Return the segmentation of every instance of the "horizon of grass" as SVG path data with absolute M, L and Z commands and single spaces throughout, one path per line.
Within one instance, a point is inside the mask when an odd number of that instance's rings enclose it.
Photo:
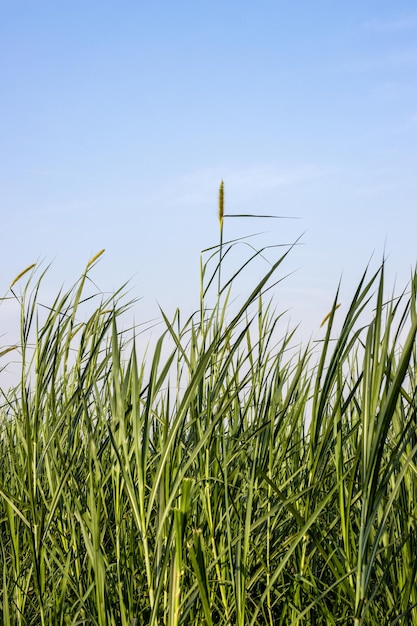
M 20 305 L 20 341 L 0 351 L 4 357 L 12 347 L 19 351 L 22 371 L 18 385 L 2 393 L 0 404 L 0 622 L 6 626 L 46 625 L 151 626 L 207 625 L 244 626 L 312 624 L 417 624 L 416 549 L 417 545 L 416 314 L 417 274 L 412 275 L 409 288 L 397 297 L 386 295 L 384 261 L 375 273 L 364 272 L 337 335 L 335 330 L 338 290 L 330 313 L 323 321 L 323 340 L 294 348 L 295 331 L 281 332 L 281 313 L 274 310 L 268 292 L 278 281 L 291 247 L 279 256 L 242 302 L 232 304 L 236 279 L 266 251 L 252 248 L 247 261 L 225 278 L 227 260 L 238 240 L 224 240 L 224 183 L 219 192 L 220 243 L 201 253 L 200 300 L 196 312 L 183 322 L 179 308 L 171 320 L 161 311 L 164 328 L 151 354 L 139 357 L 138 336 L 120 331 L 119 320 L 129 306 L 123 289 L 105 299 L 81 322 L 83 306 L 93 300 L 85 287 L 102 251 L 90 260 L 80 280 L 40 312 L 39 292 L 45 272 L 38 278 L 32 265 L 18 275 L 9 288 Z M 15 286 L 27 277 L 19 295 Z

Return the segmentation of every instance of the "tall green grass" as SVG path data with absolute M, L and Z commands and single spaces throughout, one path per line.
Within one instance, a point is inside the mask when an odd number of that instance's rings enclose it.
M 179 309 L 171 320 L 161 311 L 164 328 L 151 354 L 142 359 L 141 337 L 130 337 L 119 329 L 120 316 L 129 305 L 123 290 L 92 309 L 87 285 L 97 259 L 92 259 L 74 288 L 58 294 L 45 313 L 38 299 L 44 275 L 20 275 L 10 289 L 21 310 L 20 338 L 15 347 L 21 364 L 21 380 L 12 390 L 3 390 L 0 411 L 0 623 L 6 625 L 211 625 L 248 626 L 290 624 L 417 624 L 417 475 L 416 388 L 417 276 L 413 274 L 408 291 L 396 298 L 385 295 L 384 264 L 372 275 L 364 274 L 338 332 L 334 332 L 338 293 L 319 342 L 300 349 L 268 299 L 268 289 L 283 276 L 287 252 L 277 258 L 260 282 L 237 305 L 233 288 L 246 264 L 227 275 L 229 253 L 237 243 L 223 239 L 224 207 L 220 206 L 221 243 L 201 254 L 200 300 L 197 312 L 183 322 Z M 258 249 L 247 261 L 256 260 L 264 252 Z

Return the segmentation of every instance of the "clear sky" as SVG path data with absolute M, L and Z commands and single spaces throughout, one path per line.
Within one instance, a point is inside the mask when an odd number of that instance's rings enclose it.
M 0 0 L 0 210 L 1 214 L 0 291 L 4 295 L 13 277 L 33 261 L 53 262 L 49 277 L 51 291 L 75 281 L 91 256 L 104 247 L 106 252 L 93 274 L 101 290 L 112 290 L 131 278 L 132 296 L 142 298 L 133 312 L 138 323 L 156 314 L 156 301 L 169 310 L 179 305 L 188 309 L 198 302 L 199 251 L 218 242 L 217 191 L 221 178 L 225 179 L 226 213 L 272 213 L 299 218 L 295 220 L 227 220 L 225 238 L 266 231 L 252 242 L 264 245 L 292 242 L 302 234 L 302 244 L 293 250 L 282 272 L 296 272 L 275 289 L 277 308 L 290 308 L 293 321 L 301 321 L 308 334 L 317 327 L 331 305 L 340 276 L 349 295 L 372 255 L 375 268 L 385 251 L 391 278 L 403 286 L 417 260 L 417 6 L 415 0 L 336 1 L 224 0 Z M 2 305 L 3 344 L 10 342 L 11 311 Z M 254 281 L 264 269 L 258 266 L 253 275 Z

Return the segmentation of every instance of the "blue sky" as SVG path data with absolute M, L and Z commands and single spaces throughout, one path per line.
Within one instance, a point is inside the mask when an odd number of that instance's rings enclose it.
M 301 322 L 307 336 L 316 329 L 331 304 L 341 275 L 345 292 L 344 306 L 372 255 L 375 268 L 386 250 L 390 280 L 404 286 L 416 261 L 417 141 L 417 4 L 413 1 L 335 1 L 162 0 L 110 1 L 106 0 L 0 1 L 0 54 L 2 89 L 0 104 L 0 205 L 2 229 L 0 291 L 4 294 L 15 275 L 33 261 L 53 262 L 48 277 L 50 293 L 75 281 L 91 256 L 104 247 L 106 252 L 93 274 L 98 287 L 108 292 L 131 278 L 132 296 L 142 298 L 133 311 L 138 323 L 157 314 L 156 301 L 169 311 L 178 306 L 191 310 L 198 301 L 199 251 L 218 241 L 217 192 L 220 179 L 225 179 L 227 213 L 271 213 L 299 218 L 288 220 L 227 220 L 225 238 L 263 231 L 252 243 L 268 245 L 292 242 L 302 234 L 302 244 L 293 250 L 282 273 L 294 272 L 273 294 L 278 309 L 289 308 L 294 322 Z M 2 303 L 3 345 L 12 341 L 14 314 Z M 267 267 L 257 266 L 247 280 L 256 280 Z

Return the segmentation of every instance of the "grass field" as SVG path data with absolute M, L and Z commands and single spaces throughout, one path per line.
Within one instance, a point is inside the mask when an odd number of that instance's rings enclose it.
M 77 284 L 39 312 L 39 292 L 43 278 L 32 268 L 18 277 L 10 289 L 21 309 L 20 338 L 15 346 L 4 347 L 2 361 L 20 356 L 21 381 L 0 399 L 0 623 L 6 625 L 213 625 L 246 626 L 308 624 L 417 624 L 417 427 L 416 274 L 398 298 L 386 293 L 383 264 L 373 275 L 364 274 L 337 334 L 333 324 L 339 296 L 323 325 L 323 341 L 299 348 L 291 331 L 283 332 L 279 314 L 273 309 L 267 289 L 285 273 L 286 254 L 282 255 L 240 304 L 231 306 L 235 281 L 246 269 L 242 266 L 226 278 L 228 254 L 236 242 L 223 241 L 224 209 L 220 193 L 220 244 L 204 252 L 201 258 L 201 294 L 196 313 L 184 321 L 179 310 L 171 321 L 161 312 L 164 329 L 152 352 L 141 358 L 139 340 L 120 330 L 119 318 L 129 306 L 122 291 L 92 307 L 85 289 L 98 259 L 92 259 Z

